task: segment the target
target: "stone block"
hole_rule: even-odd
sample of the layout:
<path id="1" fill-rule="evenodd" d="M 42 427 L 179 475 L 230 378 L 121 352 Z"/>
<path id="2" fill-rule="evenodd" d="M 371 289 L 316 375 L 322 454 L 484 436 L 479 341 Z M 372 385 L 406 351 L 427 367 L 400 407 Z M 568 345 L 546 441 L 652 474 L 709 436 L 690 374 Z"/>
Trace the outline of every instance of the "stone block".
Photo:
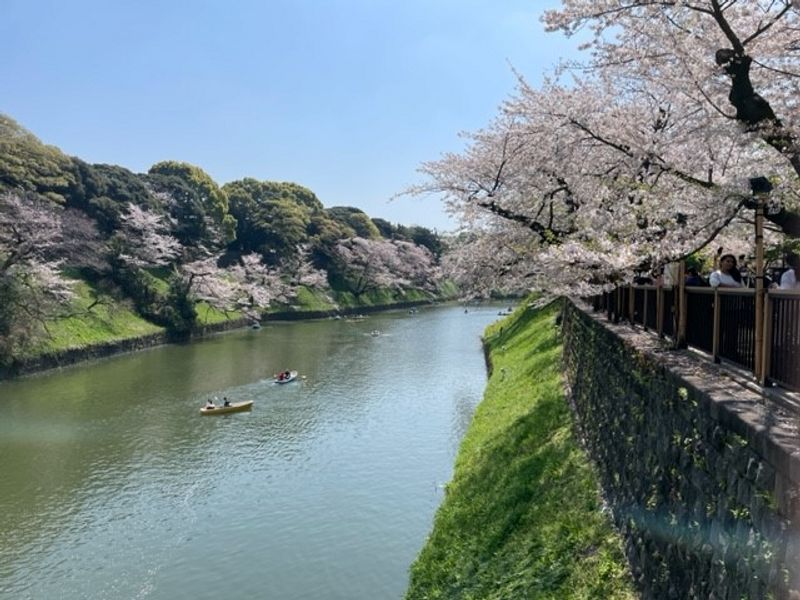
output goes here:
<path id="1" fill-rule="evenodd" d="M 735 495 L 737 501 L 741 506 L 749 507 L 752 501 L 752 490 L 750 482 L 746 479 L 742 478 L 737 483 Z"/>
<path id="2" fill-rule="evenodd" d="M 778 514 L 784 517 L 791 523 L 800 528 L 800 518 L 798 518 L 798 496 L 800 491 L 792 481 L 782 473 L 777 472 L 775 476 L 774 497 L 777 507 Z"/>
<path id="3" fill-rule="evenodd" d="M 760 462 L 758 457 L 755 453 L 751 452 L 747 452 L 741 460 L 746 460 L 746 465 L 744 466 L 743 473 L 744 477 L 750 481 L 754 481 L 755 479 L 758 468 Z"/>
<path id="4" fill-rule="evenodd" d="M 800 485 L 800 450 L 796 450 L 791 452 L 789 456 L 789 477 L 796 485 Z"/>
<path id="5" fill-rule="evenodd" d="M 774 486 L 775 476 L 775 469 L 767 463 L 763 461 L 760 461 L 758 467 L 755 477 L 755 483 L 759 490 L 772 490 Z"/>
<path id="6" fill-rule="evenodd" d="M 790 534 L 789 538 L 786 543 L 785 552 L 783 560 L 783 564 L 790 568 L 790 581 L 796 581 L 800 582 L 800 559 L 800 537 L 796 536 L 796 532 L 791 532 L 795 535 Z"/>
<path id="7" fill-rule="evenodd" d="M 727 480 L 725 488 L 726 492 L 731 494 L 731 495 L 735 494 L 737 488 L 740 480 L 740 476 L 739 472 L 735 468 L 730 465 L 730 462 L 726 462 L 724 473 L 727 473 Z"/>
<path id="8" fill-rule="evenodd" d="M 711 437 L 711 443 L 713 447 L 717 450 L 722 450 L 725 445 L 725 439 L 726 437 L 723 428 L 716 424 L 715 424 L 712 430 Z"/>

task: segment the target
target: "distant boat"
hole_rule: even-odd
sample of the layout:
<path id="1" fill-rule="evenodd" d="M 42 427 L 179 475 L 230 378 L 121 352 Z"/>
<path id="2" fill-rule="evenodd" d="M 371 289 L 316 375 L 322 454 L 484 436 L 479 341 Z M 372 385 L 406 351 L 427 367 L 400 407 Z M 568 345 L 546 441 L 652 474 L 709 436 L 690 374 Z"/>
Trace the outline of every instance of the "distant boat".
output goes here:
<path id="1" fill-rule="evenodd" d="M 236 402 L 232 403 L 228 406 L 202 407 L 200 410 L 201 414 L 207 415 L 218 414 L 222 414 L 246 411 L 251 409 L 254 401 L 250 400 L 248 401 Z"/>
<path id="2" fill-rule="evenodd" d="M 274 379 L 274 383 L 283 384 L 291 382 L 297 378 L 298 372 L 296 371 L 290 371 L 277 374 Z"/>

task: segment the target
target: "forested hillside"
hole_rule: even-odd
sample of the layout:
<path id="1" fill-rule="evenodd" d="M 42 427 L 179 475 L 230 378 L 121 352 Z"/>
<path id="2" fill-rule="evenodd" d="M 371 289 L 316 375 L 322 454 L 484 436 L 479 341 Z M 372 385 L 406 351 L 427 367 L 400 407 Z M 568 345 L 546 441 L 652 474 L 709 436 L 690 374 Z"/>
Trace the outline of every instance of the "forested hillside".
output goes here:
<path id="1" fill-rule="evenodd" d="M 125 313 L 127 321 L 139 323 L 132 330 L 162 328 L 175 337 L 186 335 L 198 326 L 199 319 L 258 318 L 266 311 L 287 308 L 298 302 L 336 308 L 340 302 L 358 305 L 361 299 L 380 297 L 389 301 L 436 296 L 440 293 L 442 241 L 436 233 L 420 226 L 407 227 L 371 218 L 358 208 L 343 206 L 325 208 L 313 191 L 295 183 L 244 179 L 219 185 L 201 167 L 173 160 L 156 163 L 145 173 L 134 173 L 120 166 L 88 163 L 44 143 L 5 114 L 0 114 L 0 366 L 58 337 L 70 336 L 60 324 L 70 322 L 73 331 L 105 314 L 111 320 Z"/>

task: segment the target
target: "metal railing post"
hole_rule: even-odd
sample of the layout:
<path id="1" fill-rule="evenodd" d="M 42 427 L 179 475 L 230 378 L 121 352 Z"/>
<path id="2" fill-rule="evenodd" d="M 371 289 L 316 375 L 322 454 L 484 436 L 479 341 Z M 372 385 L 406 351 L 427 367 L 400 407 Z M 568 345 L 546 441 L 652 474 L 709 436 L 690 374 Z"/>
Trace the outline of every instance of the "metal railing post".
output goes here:
<path id="1" fill-rule="evenodd" d="M 720 337 L 720 325 L 721 315 L 720 296 L 718 288 L 715 288 L 713 298 L 713 319 L 712 342 L 712 358 L 715 363 L 719 363 L 720 361 L 719 355 Z"/>
<path id="2" fill-rule="evenodd" d="M 648 332 L 647 316 L 648 318 L 648 305 L 649 303 L 648 298 L 649 294 L 647 289 L 642 289 L 641 292 L 643 295 L 643 303 L 642 325 L 644 330 Z"/>
<path id="3" fill-rule="evenodd" d="M 764 258 L 763 235 L 764 205 L 761 193 L 756 195 L 757 203 L 756 207 L 755 226 L 756 261 L 755 301 L 754 346 L 754 374 L 758 382 L 762 383 L 765 378 L 762 368 L 764 335 Z"/>
<path id="4" fill-rule="evenodd" d="M 663 323 L 664 301 L 664 287 L 658 287 L 656 293 L 656 328 L 658 336 L 661 337 L 663 336 Z"/>
<path id="5" fill-rule="evenodd" d="M 679 268 L 679 274 L 678 289 L 675 295 L 675 302 L 677 306 L 677 319 L 675 339 L 675 344 L 676 348 L 687 348 L 686 336 L 687 324 L 688 298 L 685 283 L 685 261 L 681 261 Z"/>
<path id="6" fill-rule="evenodd" d="M 765 177 L 755 177 L 750 179 L 750 186 L 755 202 L 755 236 L 756 268 L 754 342 L 754 372 L 757 382 L 766 380 L 762 370 L 764 327 L 764 310 L 763 306 L 764 298 L 764 244 L 763 233 L 765 201 L 773 187 L 770 181 Z"/>
<path id="7" fill-rule="evenodd" d="M 628 309 L 628 317 L 631 325 L 635 324 L 635 293 L 633 285 L 628 286 L 628 298 L 629 304 Z"/>
<path id="8" fill-rule="evenodd" d="M 764 325 L 763 346 L 761 354 L 761 366 L 759 384 L 763 386 L 769 384 L 769 376 L 771 365 L 771 353 L 773 329 L 773 300 L 768 291 L 764 294 Z"/>

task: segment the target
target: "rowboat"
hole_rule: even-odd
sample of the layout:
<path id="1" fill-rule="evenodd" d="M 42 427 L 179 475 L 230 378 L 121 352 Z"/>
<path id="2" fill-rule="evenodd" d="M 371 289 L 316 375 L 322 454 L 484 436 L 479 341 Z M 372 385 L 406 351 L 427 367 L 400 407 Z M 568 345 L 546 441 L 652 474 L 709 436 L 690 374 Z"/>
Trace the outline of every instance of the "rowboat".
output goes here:
<path id="1" fill-rule="evenodd" d="M 201 407 L 200 412 L 205 415 L 209 415 L 224 414 L 228 413 L 246 411 L 251 409 L 254 402 L 251 400 L 247 401 L 237 402 L 232 403 L 228 406 L 217 406 L 213 408 L 207 407 Z"/>
<path id="2" fill-rule="evenodd" d="M 288 383 L 296 379 L 298 374 L 298 371 L 289 371 L 288 375 L 284 374 L 286 372 L 276 375 L 274 379 L 274 383 L 283 384 Z"/>

